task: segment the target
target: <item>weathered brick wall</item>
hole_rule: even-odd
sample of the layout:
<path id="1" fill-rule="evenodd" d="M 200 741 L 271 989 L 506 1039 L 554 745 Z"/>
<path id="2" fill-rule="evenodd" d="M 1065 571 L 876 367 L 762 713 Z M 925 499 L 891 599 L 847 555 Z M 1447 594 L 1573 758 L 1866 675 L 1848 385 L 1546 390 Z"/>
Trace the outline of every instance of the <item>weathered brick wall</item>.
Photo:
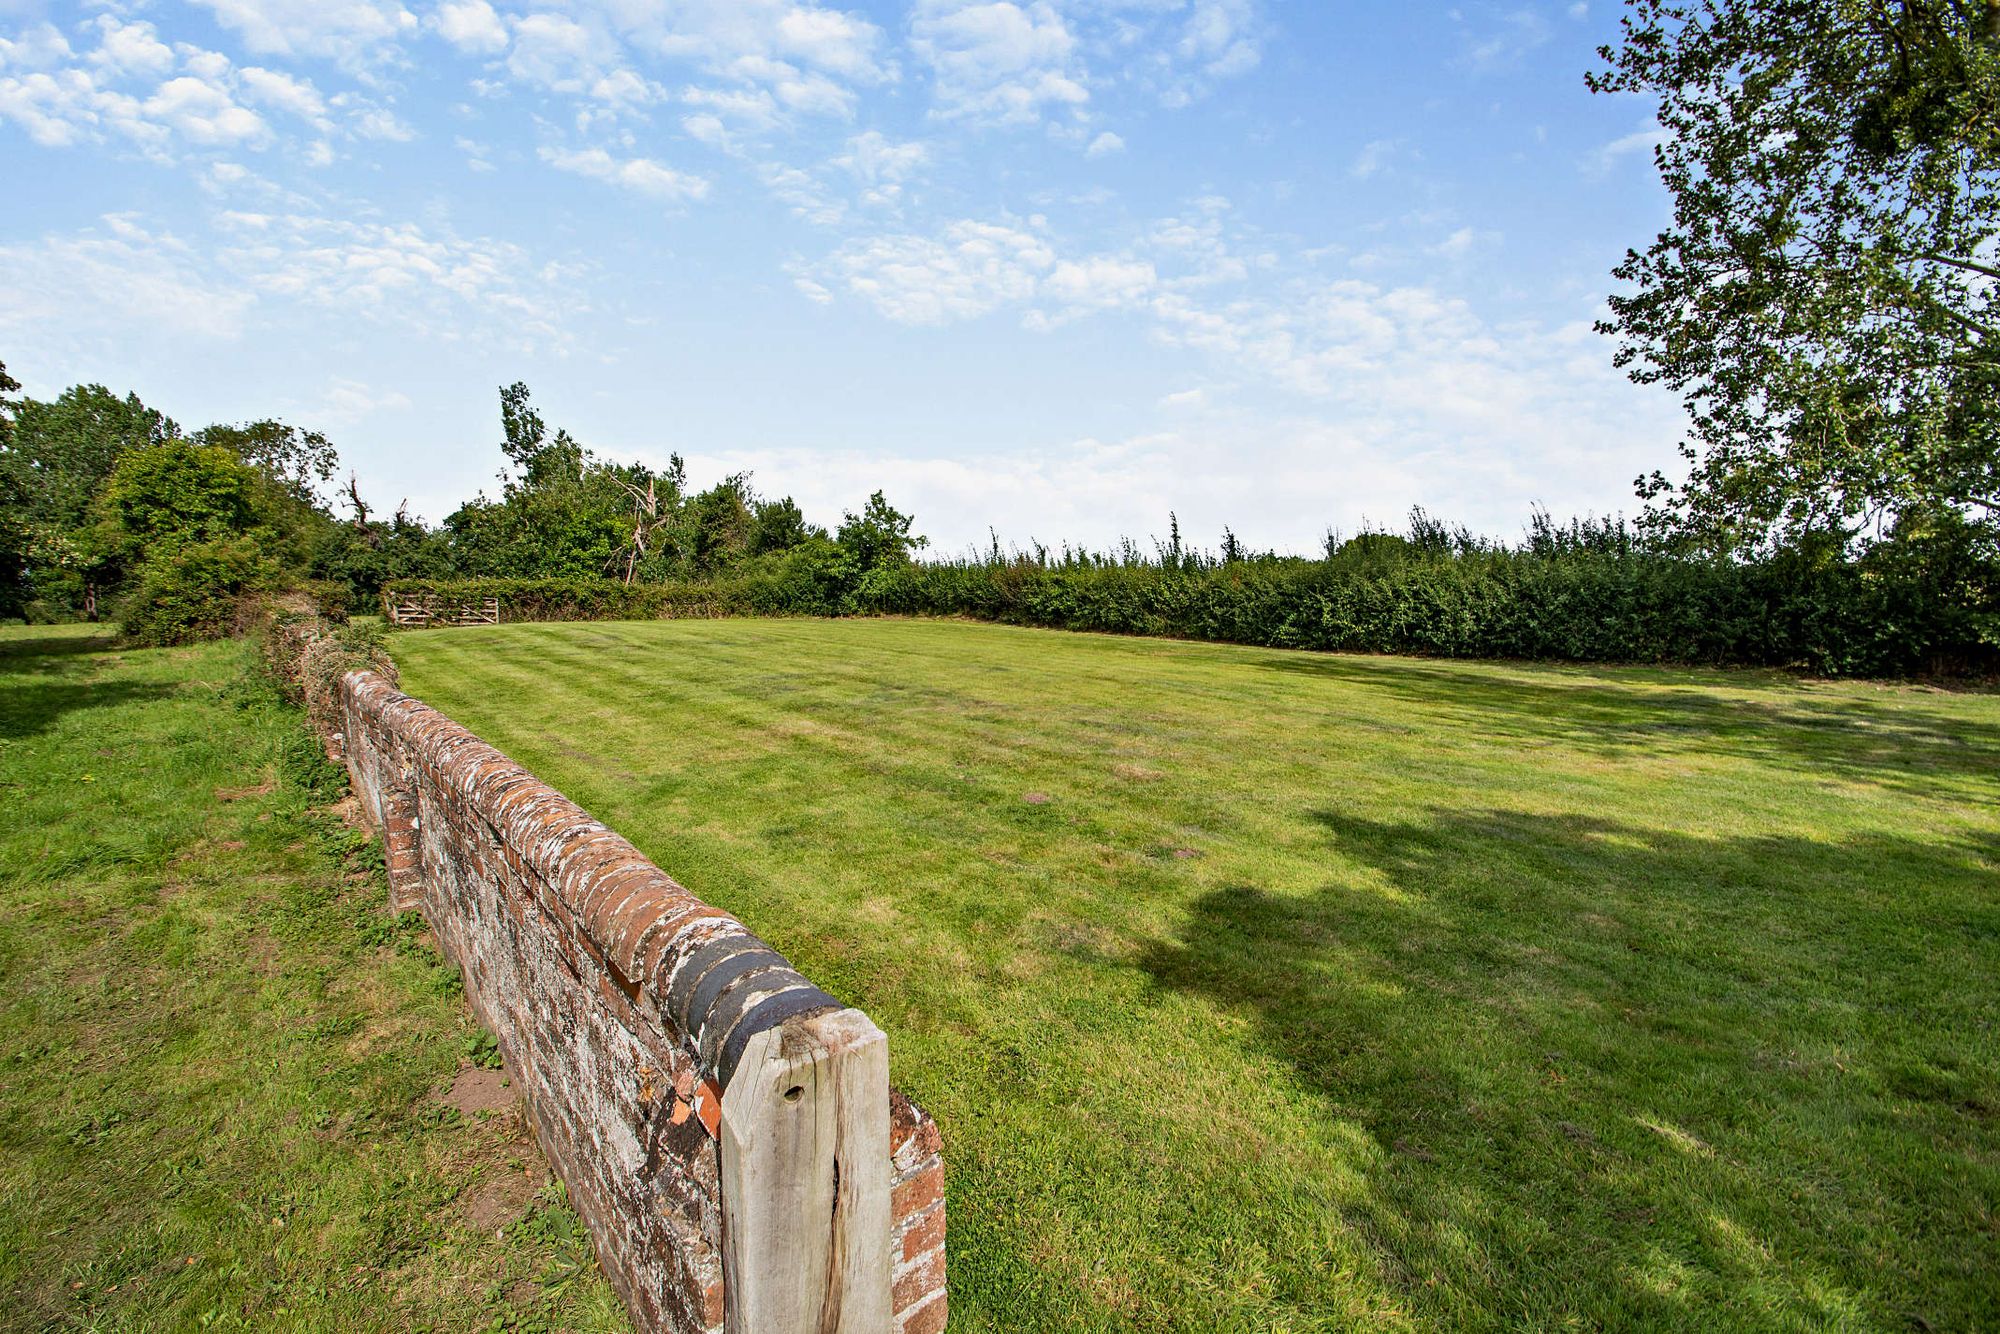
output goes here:
<path id="1" fill-rule="evenodd" d="M 383 831 L 393 908 L 420 907 L 444 952 L 460 967 L 473 1011 L 494 1035 L 548 1157 L 594 1236 L 602 1266 L 642 1331 L 721 1331 L 725 1314 L 718 1122 L 722 1096 L 750 1037 L 789 1018 L 839 1007 L 733 917 L 698 900 L 620 837 L 477 737 L 371 672 L 352 672 L 342 680 L 337 743 L 366 812 Z M 890 1120 L 895 1327 L 899 1334 L 933 1334 L 945 1326 L 943 1174 L 936 1126 L 893 1091 L 882 1114 Z"/>

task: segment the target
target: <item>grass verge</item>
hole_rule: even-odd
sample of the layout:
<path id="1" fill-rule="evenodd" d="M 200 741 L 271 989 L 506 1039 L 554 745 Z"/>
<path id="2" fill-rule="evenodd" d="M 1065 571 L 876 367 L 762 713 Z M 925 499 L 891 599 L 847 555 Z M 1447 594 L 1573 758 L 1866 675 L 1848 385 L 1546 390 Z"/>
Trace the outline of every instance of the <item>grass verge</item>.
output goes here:
<path id="1" fill-rule="evenodd" d="M 939 1117 L 948 1155 L 955 1330 L 1717 1329 L 1968 1329 L 2000 1325 L 2000 698 L 1739 672 L 1550 667 L 1347 657 L 919 621 L 730 621 L 514 626 L 397 637 L 405 683 L 606 819 L 700 894 L 730 909 L 891 1034 L 895 1079 Z"/>
<path id="2" fill-rule="evenodd" d="M 344 787 L 291 711 L 250 674 L 242 645 L 121 652 L 86 627 L 0 629 L 0 1033 L 0 1324 L 22 1330 L 622 1330 L 625 1319 L 496 1071 L 490 1042 L 464 1013 L 457 976 L 427 945 L 418 919 L 387 919 L 379 850 L 331 811 Z"/>

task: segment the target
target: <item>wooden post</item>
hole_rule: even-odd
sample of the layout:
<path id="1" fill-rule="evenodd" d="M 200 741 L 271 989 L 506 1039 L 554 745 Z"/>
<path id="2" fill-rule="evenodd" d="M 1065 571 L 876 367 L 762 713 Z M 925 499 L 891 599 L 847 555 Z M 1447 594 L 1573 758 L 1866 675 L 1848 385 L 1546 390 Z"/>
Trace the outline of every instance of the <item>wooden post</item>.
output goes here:
<path id="1" fill-rule="evenodd" d="M 792 1020 L 752 1037 L 722 1099 L 721 1154 L 726 1327 L 729 1334 L 882 1334 L 893 1329 L 887 1038 L 863 1013 L 848 1009 Z"/>

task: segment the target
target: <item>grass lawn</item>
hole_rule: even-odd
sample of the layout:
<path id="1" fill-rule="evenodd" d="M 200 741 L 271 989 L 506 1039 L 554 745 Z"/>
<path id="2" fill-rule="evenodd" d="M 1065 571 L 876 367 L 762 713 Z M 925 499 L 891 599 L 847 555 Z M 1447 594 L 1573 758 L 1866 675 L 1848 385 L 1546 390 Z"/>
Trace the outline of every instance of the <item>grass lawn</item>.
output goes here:
<path id="1" fill-rule="evenodd" d="M 540 1176 L 539 1156 L 485 1060 L 490 1048 L 464 1013 L 456 977 L 407 925 L 387 920 L 379 851 L 317 808 L 339 796 L 338 774 L 318 758 L 297 717 L 248 676 L 244 647 L 118 652 L 88 629 L 0 628 L 0 1132 L 0 1328 L 19 1330 L 622 1330 L 624 1315 L 594 1266 L 579 1222 Z"/>
<path id="2" fill-rule="evenodd" d="M 890 1033 L 895 1079 L 941 1121 L 949 1162 L 955 1330 L 1671 1329 L 2000 1329 L 2000 697 L 1729 672 L 1543 667 L 1329 656 L 946 623 L 800 620 L 520 626 L 403 635 L 393 642 L 408 685 L 609 820 L 693 889 L 734 912 Z M 48 938 L 91 920 L 132 936 L 143 1041 L 179 940 L 204 938 L 190 907 L 148 907 L 154 927 L 117 916 L 158 891 L 163 853 L 41 871 L 27 924 Z M 129 779 L 161 804 L 242 764 L 226 738 L 203 733 L 158 761 L 206 769 Z M 35 1085 L 67 1108 L 41 1136 L 82 1123 L 105 1039 L 78 1025 L 63 1056 L 83 1073 Z M 236 999 L 246 1041 L 314 1012 L 297 980 Z M 299 1101 L 341 1110 L 351 1072 L 324 1088 L 314 1062 L 339 1056 L 338 1042 L 284 1058 Z M 130 970 L 85 984 L 16 939 L 8 968 L 114 1000 Z M 418 1095 L 449 1058 L 383 1071 L 382 1115 Z M 234 813 L 203 808 L 186 837 L 258 837 Z M 146 719 L 171 732 L 174 701 L 135 697 L 98 716 Z M 323 1152 L 361 1192 L 370 1145 Z M 66 835 L 15 826 L 10 867 Z M 74 790 L 37 796 L 41 819 L 76 820 Z M 245 854 L 286 866 L 280 833 Z"/>

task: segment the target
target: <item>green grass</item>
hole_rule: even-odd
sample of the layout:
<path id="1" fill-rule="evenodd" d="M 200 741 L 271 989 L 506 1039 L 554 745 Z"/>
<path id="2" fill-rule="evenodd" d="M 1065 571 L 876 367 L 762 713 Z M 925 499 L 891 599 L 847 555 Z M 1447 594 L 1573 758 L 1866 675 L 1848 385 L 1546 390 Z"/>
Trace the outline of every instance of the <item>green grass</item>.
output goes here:
<path id="1" fill-rule="evenodd" d="M 729 908 L 890 1033 L 895 1079 L 941 1121 L 949 1160 L 954 1328 L 991 1331 L 1672 1328 L 1946 1330 L 2000 1325 L 2000 696 L 1739 673 L 1542 667 L 1327 656 L 947 623 L 803 620 L 522 626 L 403 635 L 392 641 L 409 686 L 563 788 L 705 897 Z"/>
<path id="2" fill-rule="evenodd" d="M 467 1120 L 440 1095 L 483 1048 L 452 973 L 420 937 L 421 925 L 388 919 L 379 850 L 320 809 L 340 795 L 340 781 L 291 712 L 249 677 L 243 646 L 117 652 L 87 627 L 0 629 L 0 1128 L 0 1328 L 25 1330 L 617 1330 L 625 1323 L 559 1190 L 537 1187 L 538 1154 L 515 1112 Z"/>

